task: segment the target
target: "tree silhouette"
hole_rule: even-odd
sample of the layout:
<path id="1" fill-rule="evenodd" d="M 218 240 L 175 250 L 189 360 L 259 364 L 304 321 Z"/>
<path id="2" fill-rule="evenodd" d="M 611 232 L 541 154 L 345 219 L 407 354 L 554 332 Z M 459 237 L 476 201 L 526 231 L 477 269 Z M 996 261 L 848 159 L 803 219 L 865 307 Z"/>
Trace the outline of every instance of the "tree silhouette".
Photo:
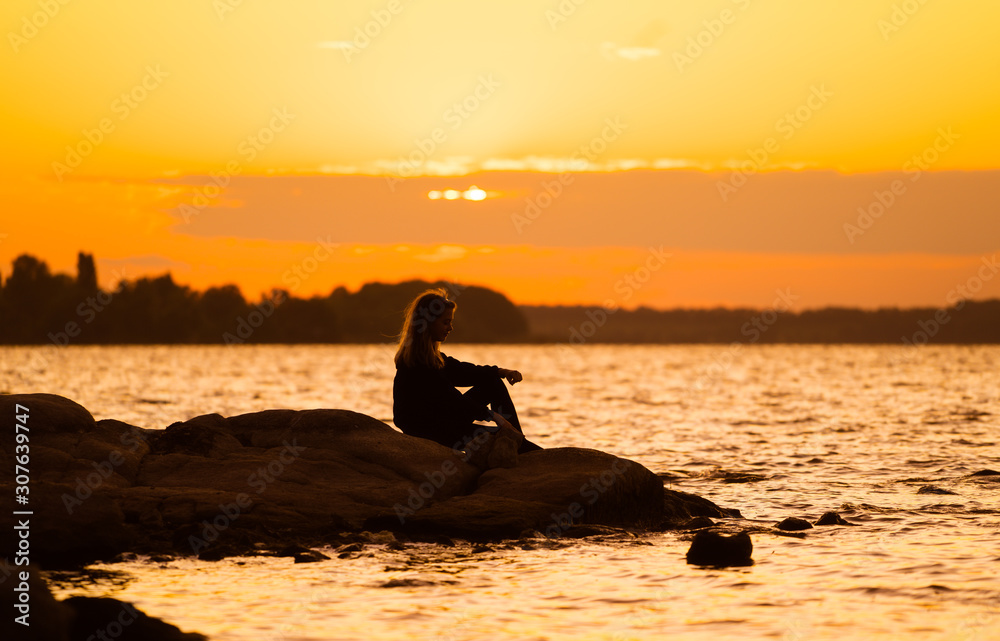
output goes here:
<path id="1" fill-rule="evenodd" d="M 77 277 L 76 282 L 77 288 L 86 294 L 92 294 L 98 291 L 97 275 L 93 255 L 79 252 L 77 266 Z"/>
<path id="2" fill-rule="evenodd" d="M 610 311 L 597 307 L 517 307 L 501 294 L 484 287 L 414 280 L 393 284 L 367 283 L 354 294 L 340 286 L 325 297 L 297 298 L 282 290 L 274 290 L 257 302 L 248 302 L 235 284 L 212 287 L 200 293 L 175 283 L 170 274 L 122 282 L 113 293 L 99 289 L 94 256 L 79 252 L 76 277 L 51 273 L 46 263 L 26 253 L 13 260 L 11 275 L 0 285 L 0 344 L 201 343 L 374 343 L 394 341 L 401 326 L 403 310 L 412 299 L 430 287 L 443 287 L 458 306 L 451 342 L 728 343 L 1000 343 L 1000 300 L 961 302 L 945 310 L 928 308 L 867 310 L 835 308 L 765 315 L 761 310 L 745 309 L 654 310 L 646 308 Z"/>

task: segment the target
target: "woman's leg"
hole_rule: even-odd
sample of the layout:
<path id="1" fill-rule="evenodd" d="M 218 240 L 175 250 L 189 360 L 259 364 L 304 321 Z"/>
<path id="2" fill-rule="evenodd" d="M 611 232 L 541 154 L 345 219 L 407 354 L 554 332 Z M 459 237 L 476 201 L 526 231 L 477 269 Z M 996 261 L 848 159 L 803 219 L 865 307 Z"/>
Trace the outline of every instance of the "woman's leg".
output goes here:
<path id="1" fill-rule="evenodd" d="M 465 397 L 480 405 L 488 405 L 492 410 L 505 418 L 523 437 L 523 432 L 512 400 L 506 386 L 501 377 L 497 376 L 484 383 L 472 387 L 464 393 Z M 519 453 L 536 450 L 542 448 L 524 438 L 519 448 Z"/>

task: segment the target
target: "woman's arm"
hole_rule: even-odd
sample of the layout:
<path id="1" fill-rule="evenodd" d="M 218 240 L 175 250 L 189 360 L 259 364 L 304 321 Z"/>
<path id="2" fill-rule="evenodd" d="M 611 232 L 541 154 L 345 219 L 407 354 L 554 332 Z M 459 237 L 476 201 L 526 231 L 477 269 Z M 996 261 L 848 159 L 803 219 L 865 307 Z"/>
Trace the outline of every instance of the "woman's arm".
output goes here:
<path id="1" fill-rule="evenodd" d="M 457 386 L 465 387 L 474 385 L 481 381 L 482 377 L 496 374 L 505 379 L 512 385 L 524 379 L 517 370 L 510 370 L 493 366 L 482 366 L 460 361 L 444 354 L 445 364 L 445 371 L 450 380 Z"/>
<path id="2" fill-rule="evenodd" d="M 520 372 L 515 370 L 510 370 L 498 367 L 498 372 L 501 377 L 504 378 L 512 385 L 523 380 L 523 378 Z"/>

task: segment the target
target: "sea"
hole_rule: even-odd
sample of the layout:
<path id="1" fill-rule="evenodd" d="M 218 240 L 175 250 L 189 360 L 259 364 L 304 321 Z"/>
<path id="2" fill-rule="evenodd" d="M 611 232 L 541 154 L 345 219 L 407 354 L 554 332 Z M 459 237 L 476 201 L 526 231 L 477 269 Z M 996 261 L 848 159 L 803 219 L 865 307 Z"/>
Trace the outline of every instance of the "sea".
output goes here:
<path id="1" fill-rule="evenodd" d="M 591 447 L 637 461 L 661 476 L 670 488 L 698 494 L 742 513 L 726 527 L 752 530 L 753 566 L 722 569 L 691 566 L 684 561 L 691 534 L 676 531 L 570 539 L 540 537 L 489 545 L 406 544 L 401 550 L 377 532 L 362 552 L 322 561 L 296 565 L 291 558 L 251 557 L 204 562 L 187 558 L 154 561 L 142 557 L 91 566 L 87 574 L 50 574 L 56 596 L 108 596 L 133 603 L 148 614 L 219 641 L 446 640 L 516 640 L 761 639 L 798 641 L 826 639 L 980 641 L 1000 639 L 1000 476 L 975 474 L 1000 467 L 1000 346 L 714 345 L 455 345 L 444 350 L 460 360 L 518 369 L 525 379 L 511 389 L 527 437 L 544 447 Z M 0 392 L 51 392 L 86 406 L 97 419 L 114 418 L 152 429 L 208 413 L 231 415 L 273 408 L 346 408 L 391 422 L 392 345 L 255 346 L 1 347 Z M 771 528 L 786 516 L 814 521 L 828 510 L 838 512 L 852 526 L 819 526 L 794 536 Z"/>

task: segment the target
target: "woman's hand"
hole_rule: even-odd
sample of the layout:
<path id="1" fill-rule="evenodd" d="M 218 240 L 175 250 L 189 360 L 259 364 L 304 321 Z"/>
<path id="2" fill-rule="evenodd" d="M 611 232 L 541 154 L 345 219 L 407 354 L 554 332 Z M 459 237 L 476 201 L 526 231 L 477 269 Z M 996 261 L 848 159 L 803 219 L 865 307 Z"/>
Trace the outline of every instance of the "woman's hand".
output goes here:
<path id="1" fill-rule="evenodd" d="M 500 376 L 508 381 L 512 385 L 523 380 L 521 373 L 515 370 L 510 370 L 498 367 L 498 372 Z"/>
<path id="2" fill-rule="evenodd" d="M 504 417 L 498 413 L 492 412 L 494 422 L 495 422 L 500 430 L 507 429 L 509 433 L 516 437 L 518 444 L 524 439 L 523 434 L 519 431 L 508 421 Z"/>
<path id="3" fill-rule="evenodd" d="M 515 432 L 516 432 L 515 428 L 500 414 L 491 410 L 492 415 L 493 419 L 497 426 L 501 428 L 505 427 Z"/>

